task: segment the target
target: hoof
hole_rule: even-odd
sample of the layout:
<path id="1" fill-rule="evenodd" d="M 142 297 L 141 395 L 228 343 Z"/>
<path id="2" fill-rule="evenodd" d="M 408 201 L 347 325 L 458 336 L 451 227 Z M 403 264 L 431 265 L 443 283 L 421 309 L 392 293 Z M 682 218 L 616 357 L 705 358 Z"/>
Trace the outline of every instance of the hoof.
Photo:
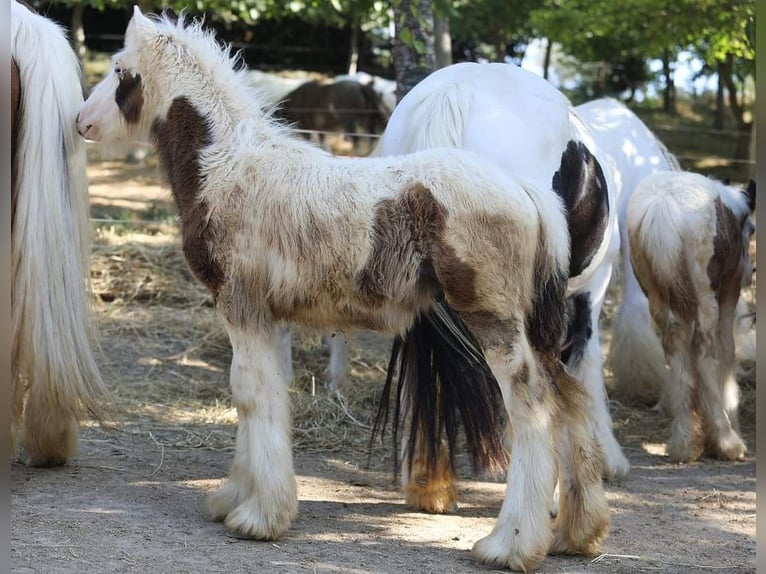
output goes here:
<path id="1" fill-rule="evenodd" d="M 513 571 L 520 572 L 531 572 L 537 569 L 547 553 L 547 544 L 525 552 L 515 544 L 510 543 L 503 537 L 495 532 L 477 541 L 472 548 L 472 555 L 479 562 L 486 565 L 502 568 L 508 568 Z"/>

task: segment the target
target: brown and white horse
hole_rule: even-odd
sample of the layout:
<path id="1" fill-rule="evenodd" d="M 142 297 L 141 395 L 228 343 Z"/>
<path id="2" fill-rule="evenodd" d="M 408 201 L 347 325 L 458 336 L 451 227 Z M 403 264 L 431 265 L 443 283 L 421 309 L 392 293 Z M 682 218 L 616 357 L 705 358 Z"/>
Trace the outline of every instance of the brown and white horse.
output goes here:
<path id="1" fill-rule="evenodd" d="M 322 329 L 368 328 L 406 337 L 416 323 L 426 323 L 429 336 L 418 340 L 399 396 L 408 395 L 410 408 L 402 415 L 414 443 L 406 463 L 423 456 L 426 466 L 434 464 L 444 435 L 451 447 L 460 416 L 475 461 L 492 467 L 503 464 L 502 428 L 503 406 L 514 427 L 507 492 L 495 529 L 473 547 L 477 560 L 521 570 L 533 570 L 548 552 L 593 553 L 608 530 L 609 514 L 600 478 L 599 449 L 588 429 L 586 390 L 563 369 L 557 353 L 566 329 L 566 292 L 570 246 L 560 198 L 512 178 L 492 162 L 463 150 L 441 149 L 404 156 L 367 159 L 336 158 L 296 136 L 264 110 L 264 103 L 230 56 L 199 23 L 145 17 L 137 7 L 125 33 L 125 48 L 114 56 L 113 71 L 94 89 L 78 115 L 78 128 L 84 137 L 104 142 L 151 133 L 180 212 L 184 254 L 196 277 L 211 291 L 232 343 L 231 390 L 239 417 L 236 450 L 229 480 L 207 500 L 210 513 L 238 535 L 255 539 L 275 539 L 286 533 L 298 508 L 292 457 L 287 383 L 278 345 L 278 325 L 294 322 Z M 558 468 L 564 482 L 558 518 L 553 524 L 548 511 Z M 564 155 L 568 165 L 582 166 L 582 150 L 575 146 Z"/>
<path id="2" fill-rule="evenodd" d="M 665 405 L 673 416 L 673 431 L 666 448 L 671 460 L 693 461 L 704 452 L 716 457 L 733 460 L 742 457 L 747 448 L 738 433 L 737 412 L 740 392 L 734 374 L 735 355 L 734 334 L 735 313 L 742 285 L 748 285 L 753 275 L 748 246 L 755 228 L 750 215 L 755 207 L 755 184 L 752 180 L 743 192 L 697 174 L 675 171 L 656 173 L 642 180 L 631 197 L 627 207 L 627 233 L 630 243 L 630 254 L 636 278 L 648 298 L 650 313 L 660 338 L 671 373 L 663 392 Z"/>
<path id="3" fill-rule="evenodd" d="M 42 466 L 62 464 L 77 452 L 77 421 L 87 413 L 100 417 L 107 394 L 91 347 L 87 282 L 89 266 L 89 220 L 84 143 L 76 132 L 75 121 L 82 100 L 79 63 L 61 28 L 20 3 L 11 1 L 12 154 L 12 408 L 11 437 L 13 447 L 21 426 L 29 464 Z"/>

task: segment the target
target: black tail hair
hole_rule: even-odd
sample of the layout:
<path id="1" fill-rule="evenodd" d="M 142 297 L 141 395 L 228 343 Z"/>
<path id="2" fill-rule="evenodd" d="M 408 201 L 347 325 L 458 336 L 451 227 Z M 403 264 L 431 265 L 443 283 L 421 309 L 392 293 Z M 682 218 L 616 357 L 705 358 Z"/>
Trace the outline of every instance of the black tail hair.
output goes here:
<path id="1" fill-rule="evenodd" d="M 445 302 L 438 302 L 435 307 L 419 316 L 404 337 L 397 337 L 393 343 L 387 375 L 370 441 L 371 446 L 379 431 L 382 437 L 388 423 L 392 384 L 398 368 L 394 415 L 392 422 L 392 437 L 395 453 L 399 447 L 398 434 L 409 418 L 409 429 L 407 467 L 411 470 L 417 440 L 425 446 L 425 465 L 429 474 L 436 470 L 442 437 L 446 433 L 450 465 L 454 468 L 459 413 L 474 471 L 484 468 L 494 472 L 503 470 L 507 463 L 507 454 L 503 445 L 504 405 L 499 386 L 487 363 L 480 346 L 458 314 Z M 400 471 L 398 451 L 394 469 L 395 475 Z"/>

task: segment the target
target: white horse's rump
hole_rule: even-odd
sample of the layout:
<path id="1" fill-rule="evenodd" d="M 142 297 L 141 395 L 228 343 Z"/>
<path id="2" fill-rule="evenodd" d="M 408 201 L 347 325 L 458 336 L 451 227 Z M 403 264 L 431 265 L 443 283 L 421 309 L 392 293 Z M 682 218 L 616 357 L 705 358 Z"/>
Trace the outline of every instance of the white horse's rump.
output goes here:
<path id="1" fill-rule="evenodd" d="M 591 424 L 604 452 L 604 472 L 609 478 L 627 475 L 629 464 L 614 436 L 604 386 L 598 320 L 609 278 L 618 238 L 616 201 L 613 182 L 595 133 L 582 120 L 563 95 L 543 79 L 513 65 L 460 63 L 438 70 L 423 80 L 404 97 L 395 110 L 374 154 L 383 156 L 407 153 L 444 146 L 456 147 L 473 151 L 491 160 L 513 176 L 531 182 L 549 198 L 556 198 L 557 193 L 564 195 L 568 186 L 577 198 L 583 187 L 568 181 L 561 157 L 569 142 L 581 142 L 596 160 L 590 170 L 602 168 L 606 193 L 602 201 L 607 212 L 601 222 L 605 226 L 601 235 L 577 235 L 598 226 L 599 222 L 571 221 L 568 229 L 572 234 L 572 262 L 568 290 L 572 298 L 572 316 L 580 319 L 570 325 L 570 343 L 565 356 L 573 374 L 585 384 L 591 398 Z M 572 219 L 577 217 L 574 204 L 567 207 Z M 557 230 L 568 241 L 567 226 Z"/>
<path id="2" fill-rule="evenodd" d="M 87 190 L 84 143 L 75 131 L 75 119 L 82 102 L 79 64 L 62 30 L 55 24 L 12 0 L 11 5 L 11 40 L 12 58 L 19 71 L 21 98 L 16 117 L 13 180 L 12 265 L 12 385 L 13 401 L 12 440 L 24 414 L 24 443 L 30 465 L 62 464 L 77 452 L 77 421 L 87 413 L 97 416 L 103 411 L 106 391 L 91 349 L 87 282 L 90 252 Z"/>
<path id="3" fill-rule="evenodd" d="M 727 459 L 736 459 L 744 454 L 746 446 L 738 434 L 737 415 L 739 391 L 733 371 L 735 362 L 733 331 L 735 312 L 742 285 L 749 284 L 752 272 L 748 246 L 755 227 L 749 217 L 755 203 L 755 185 L 752 181 L 745 192 L 739 192 L 699 175 L 682 172 L 661 172 L 648 177 L 639 184 L 629 202 L 627 213 L 627 225 L 633 265 L 638 281 L 648 297 L 652 318 L 660 336 L 671 374 L 665 394 L 667 406 L 674 418 L 672 435 L 668 443 L 668 454 L 672 460 L 693 461 L 703 452 Z"/>
<path id="4" fill-rule="evenodd" d="M 146 19 L 137 8 L 125 34 L 125 49 L 114 56 L 114 70 L 92 93 L 80 112 L 78 127 L 83 136 L 101 140 L 150 129 L 180 213 L 184 254 L 195 276 L 212 292 L 233 344 L 232 395 L 239 417 L 236 451 L 229 481 L 209 499 L 210 512 L 241 536 L 276 539 L 289 528 L 297 503 L 289 435 L 287 381 L 277 349 L 281 321 L 326 329 L 367 328 L 402 336 L 417 321 L 427 321 L 432 335 L 404 362 L 414 368 L 402 377 L 403 393 L 416 398 L 402 414 L 420 449 L 409 457 L 424 456 L 426 469 L 434 465 L 445 434 L 451 461 L 457 416 L 462 416 L 470 450 L 478 462 L 492 465 L 504 457 L 499 427 L 504 400 L 515 430 L 507 496 L 493 533 L 476 543 L 475 552 L 480 561 L 526 570 L 534 569 L 548 551 L 593 553 L 608 530 L 609 516 L 599 474 L 599 450 L 588 431 L 584 390 L 560 365 L 557 352 L 565 327 L 565 293 L 569 250 L 562 207 L 557 197 L 514 179 L 497 166 L 471 153 L 454 149 L 433 150 L 407 156 L 366 159 L 338 159 L 299 139 L 263 111 L 264 103 L 213 36 L 196 23 Z M 547 511 L 557 465 L 566 481 L 559 520 L 552 525 Z M 574 166 L 583 150 L 567 148 L 566 155 Z M 443 377 L 420 376 L 434 371 L 448 374 Z"/>

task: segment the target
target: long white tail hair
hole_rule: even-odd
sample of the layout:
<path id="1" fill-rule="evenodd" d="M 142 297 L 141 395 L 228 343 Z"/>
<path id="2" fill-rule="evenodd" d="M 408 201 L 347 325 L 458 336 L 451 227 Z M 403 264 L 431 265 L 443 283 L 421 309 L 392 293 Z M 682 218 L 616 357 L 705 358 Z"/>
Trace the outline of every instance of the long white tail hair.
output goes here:
<path id="1" fill-rule="evenodd" d="M 79 63 L 60 26 L 11 1 L 11 52 L 20 74 L 21 98 L 19 102 L 15 156 L 16 176 L 14 183 L 15 211 L 12 227 L 12 350 L 13 428 L 21 415 L 21 402 L 27 390 L 25 442 L 31 458 L 42 464 L 58 450 L 73 455 L 77 442 L 76 436 L 59 438 L 74 444 L 47 447 L 43 435 L 52 435 L 56 427 L 67 424 L 57 419 L 80 420 L 87 412 L 99 419 L 108 396 L 91 345 L 89 271 L 90 237 L 85 144 L 75 129 L 75 120 L 83 101 Z M 51 426 L 52 430 L 40 430 L 41 425 Z"/>

